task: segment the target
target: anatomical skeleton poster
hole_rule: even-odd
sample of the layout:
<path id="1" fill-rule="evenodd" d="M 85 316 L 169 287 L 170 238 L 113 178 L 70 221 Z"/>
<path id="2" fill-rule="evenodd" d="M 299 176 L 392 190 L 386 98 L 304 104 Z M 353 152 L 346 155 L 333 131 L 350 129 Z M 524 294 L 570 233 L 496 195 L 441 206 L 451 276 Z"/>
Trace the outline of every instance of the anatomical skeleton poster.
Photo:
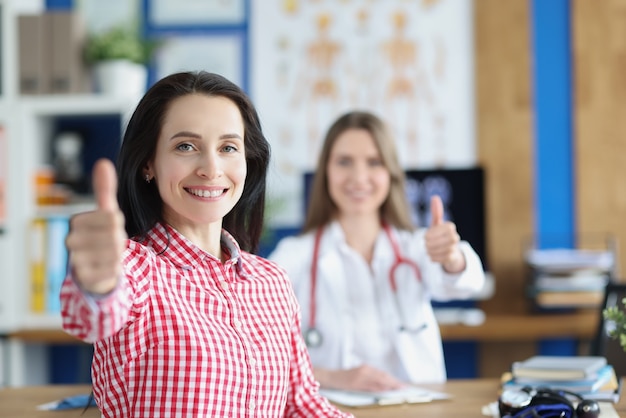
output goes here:
<path id="1" fill-rule="evenodd" d="M 475 165 L 475 139 L 473 41 L 473 4 L 471 0 L 265 0 L 251 1 L 250 64 L 250 88 L 252 97 L 259 111 L 264 130 L 272 146 L 272 161 L 269 186 L 270 198 L 279 203 L 271 214 L 270 223 L 297 225 L 303 220 L 303 173 L 314 169 L 325 131 L 337 116 L 354 109 L 373 111 L 388 123 L 396 139 L 401 162 L 404 168 L 465 167 Z"/>

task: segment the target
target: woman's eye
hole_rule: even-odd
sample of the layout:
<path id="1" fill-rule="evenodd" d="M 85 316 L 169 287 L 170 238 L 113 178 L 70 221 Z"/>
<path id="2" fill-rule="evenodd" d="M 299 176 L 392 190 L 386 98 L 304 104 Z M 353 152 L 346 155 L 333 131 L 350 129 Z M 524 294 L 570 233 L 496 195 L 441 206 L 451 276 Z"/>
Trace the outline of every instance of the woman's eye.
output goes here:
<path id="1" fill-rule="evenodd" d="M 231 145 L 227 145 L 222 148 L 224 152 L 230 153 L 238 151 L 237 150 L 237 148 L 235 146 Z"/>
<path id="2" fill-rule="evenodd" d="M 193 150 L 193 146 L 190 144 L 186 143 L 182 143 L 178 145 L 177 145 L 176 149 L 182 151 L 189 151 Z"/>
<path id="3" fill-rule="evenodd" d="M 383 164 L 382 160 L 378 159 L 374 159 L 369 161 L 370 166 L 374 167 L 378 167 L 383 165 Z"/>

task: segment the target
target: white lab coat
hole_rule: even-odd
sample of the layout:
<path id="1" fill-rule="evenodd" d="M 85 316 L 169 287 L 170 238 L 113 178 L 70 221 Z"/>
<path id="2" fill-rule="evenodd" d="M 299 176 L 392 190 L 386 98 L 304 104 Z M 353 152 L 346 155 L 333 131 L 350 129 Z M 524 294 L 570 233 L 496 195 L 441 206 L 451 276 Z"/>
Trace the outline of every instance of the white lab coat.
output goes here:
<path id="1" fill-rule="evenodd" d="M 389 274 L 395 259 L 392 244 L 383 230 L 377 238 L 371 265 L 346 244 L 342 229 L 336 221 L 324 229 L 320 242 L 317 272 L 315 328 L 321 333 L 323 341 L 320 347 L 308 347 L 314 367 L 333 369 L 346 369 L 366 364 L 382 369 L 402 380 L 415 383 L 442 382 L 447 379 L 439 329 L 431 305 L 431 300 L 442 301 L 469 297 L 482 288 L 485 278 L 479 257 L 467 242 L 459 243 L 467 264 L 465 271 L 459 274 L 446 274 L 440 264 L 431 261 L 426 252 L 424 238 L 425 228 L 411 232 L 391 228 L 399 244 L 401 255 L 416 262 L 421 271 L 422 281 L 417 279 L 412 269 L 405 266 L 398 268 L 395 274 L 398 292 L 391 291 Z M 315 231 L 305 235 L 283 238 L 269 257 L 285 269 L 292 283 L 301 307 L 303 332 L 310 328 L 311 272 Z M 418 331 L 404 332 L 399 331 L 401 324 Z M 396 295 L 399 303 L 393 301 Z"/>

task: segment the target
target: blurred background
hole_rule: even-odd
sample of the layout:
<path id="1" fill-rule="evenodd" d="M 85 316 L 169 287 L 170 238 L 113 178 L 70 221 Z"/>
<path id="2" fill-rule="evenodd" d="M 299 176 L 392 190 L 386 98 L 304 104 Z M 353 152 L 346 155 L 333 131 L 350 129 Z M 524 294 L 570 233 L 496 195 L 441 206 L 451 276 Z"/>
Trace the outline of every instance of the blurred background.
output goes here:
<path id="1" fill-rule="evenodd" d="M 220 73 L 243 87 L 255 102 L 272 149 L 266 234 L 261 253 L 266 255 L 280 237 L 298 232 L 304 215 L 307 187 L 324 130 L 339 113 L 356 107 L 375 111 L 393 127 L 407 174 L 415 218 L 423 224 L 429 195 L 442 194 L 449 216 L 478 251 L 493 283 L 482 299 L 441 308 L 480 309 L 488 319 L 479 327 L 464 326 L 462 314 L 441 321 L 450 378 L 497 376 L 514 360 L 534 354 L 585 354 L 597 323 L 602 288 L 597 285 L 573 292 L 570 287 L 542 306 L 534 279 L 541 273 L 528 261 L 529 250 L 556 248 L 597 250 L 612 256 L 600 275 L 621 282 L 620 266 L 625 261 L 626 191 L 623 185 L 626 163 L 626 67 L 626 3 L 619 0 L 253 0 L 0 0 L 0 350 L 0 384 L 11 385 L 89 381 L 90 347 L 70 339 L 61 331 L 57 292 L 66 267 L 62 244 L 70 214 L 91 207 L 89 172 L 98 157 L 115 158 L 126 120 L 140 96 L 156 79 L 175 71 L 201 69 Z"/>

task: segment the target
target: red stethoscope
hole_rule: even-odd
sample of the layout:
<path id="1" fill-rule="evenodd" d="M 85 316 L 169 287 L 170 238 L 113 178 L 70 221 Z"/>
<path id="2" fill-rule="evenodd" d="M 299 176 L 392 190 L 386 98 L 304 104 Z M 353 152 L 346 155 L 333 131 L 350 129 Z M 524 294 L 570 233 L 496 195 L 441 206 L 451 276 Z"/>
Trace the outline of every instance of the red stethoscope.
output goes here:
<path id="1" fill-rule="evenodd" d="M 400 266 L 404 264 L 412 269 L 418 281 L 422 281 L 421 273 L 418 265 L 413 261 L 402 256 L 399 244 L 396 238 L 388 224 L 383 223 L 382 226 L 391 244 L 394 255 L 394 263 L 390 269 L 389 274 L 389 282 L 394 298 L 395 305 L 401 320 L 400 331 L 415 332 L 419 332 L 425 328 L 427 324 L 423 324 L 417 327 L 410 327 L 406 326 L 405 316 L 398 295 L 395 273 Z M 316 297 L 317 263 L 321 238 L 324 228 L 320 227 L 316 232 L 313 251 L 313 261 L 311 265 L 310 309 L 309 324 L 304 336 L 306 345 L 313 348 L 321 346 L 323 339 L 321 333 L 315 326 L 316 310 Z"/>

